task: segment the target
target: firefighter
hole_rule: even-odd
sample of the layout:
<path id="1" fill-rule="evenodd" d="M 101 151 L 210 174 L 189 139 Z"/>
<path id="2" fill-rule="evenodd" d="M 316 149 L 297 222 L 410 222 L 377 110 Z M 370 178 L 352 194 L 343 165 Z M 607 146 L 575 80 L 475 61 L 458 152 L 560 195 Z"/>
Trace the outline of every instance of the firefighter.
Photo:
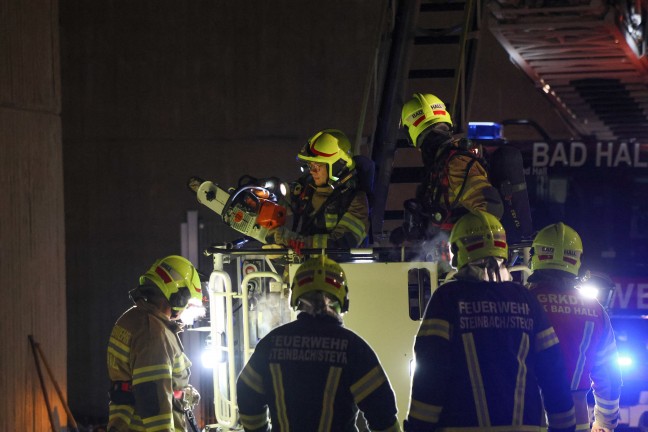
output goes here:
<path id="1" fill-rule="evenodd" d="M 444 103 L 436 95 L 415 93 L 412 99 L 405 103 L 402 109 L 401 125 L 407 130 L 410 144 L 420 150 L 424 167 L 424 176 L 416 192 L 416 198 L 405 201 L 405 222 L 401 228 L 393 231 L 390 239 L 392 243 L 400 245 L 404 240 L 418 240 L 433 238 L 441 230 L 449 232 L 454 222 L 467 212 L 479 210 L 488 212 L 501 219 L 504 209 L 499 192 L 491 184 L 488 179 L 484 161 L 479 157 L 478 150 L 469 140 L 453 137 L 453 123 Z"/>
<path id="2" fill-rule="evenodd" d="M 372 431 L 400 431 L 394 394 L 388 379 L 374 351 L 361 337 L 343 326 L 342 316 L 348 309 L 348 288 L 345 274 L 339 264 L 323 255 L 304 262 L 296 272 L 291 288 L 290 305 L 300 312 L 295 321 L 276 328 L 259 342 L 237 381 L 237 390 L 240 419 L 245 431 L 329 431 L 334 432 L 357 431 L 356 422 L 360 409 Z"/>
<path id="3" fill-rule="evenodd" d="M 479 212 L 464 215 L 454 226 L 450 235 L 453 265 L 458 269 L 455 278 L 439 287 L 430 298 L 414 344 L 416 364 L 412 385 L 410 404 L 405 430 L 411 432 L 442 430 L 463 431 L 489 430 L 494 431 L 540 431 L 542 406 L 540 388 L 544 399 L 550 431 L 573 431 L 575 423 L 574 409 L 557 338 L 536 298 L 523 286 L 511 281 L 505 266 L 508 254 L 505 232 L 497 218 L 489 213 Z"/>
<path id="4" fill-rule="evenodd" d="M 188 260 L 180 256 L 172 255 L 156 261 L 139 280 L 139 286 L 130 291 L 130 298 L 135 304 L 118 319 L 112 330 L 108 344 L 107 361 L 109 376 L 111 381 L 108 432 L 142 431 L 197 431 L 190 409 L 200 400 L 197 391 L 188 383 L 191 363 L 185 354 L 178 334 L 181 330 L 181 324 L 176 321 L 191 302 L 202 302 L 200 279 L 196 269 Z"/>
<path id="5" fill-rule="evenodd" d="M 352 248 L 360 246 L 366 239 L 369 227 L 369 209 L 367 193 L 358 187 L 358 172 L 349 140 L 342 131 L 335 129 L 325 129 L 312 136 L 297 156 L 298 160 L 305 162 L 310 175 L 294 190 L 292 210 L 294 215 L 293 228 L 281 227 L 273 231 L 274 243 L 298 249 L 307 248 Z"/>
<path id="6" fill-rule="evenodd" d="M 595 298 L 589 298 L 579 293 L 577 279 L 583 251 L 581 238 L 575 230 L 561 222 L 547 226 L 538 232 L 532 244 L 531 268 L 534 272 L 528 279 L 530 289 L 542 304 L 560 340 L 560 346 L 566 365 L 576 412 L 577 430 L 591 430 L 587 404 L 587 393 L 592 387 L 595 402 L 593 431 L 611 431 L 617 426 L 619 414 L 619 405 L 621 377 L 617 362 L 617 353 L 614 333 L 608 316 L 605 310 Z"/>

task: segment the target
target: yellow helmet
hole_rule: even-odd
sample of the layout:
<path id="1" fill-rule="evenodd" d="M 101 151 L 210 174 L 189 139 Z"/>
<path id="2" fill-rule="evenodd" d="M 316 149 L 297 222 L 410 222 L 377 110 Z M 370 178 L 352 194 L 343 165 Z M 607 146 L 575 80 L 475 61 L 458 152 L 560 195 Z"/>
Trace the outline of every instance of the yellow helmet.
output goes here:
<path id="1" fill-rule="evenodd" d="M 139 281 L 140 285 L 144 285 L 148 280 L 158 287 L 171 306 L 174 312 L 178 314 L 182 312 L 187 306 L 191 298 L 202 302 L 201 282 L 197 271 L 190 261 L 181 256 L 171 255 L 156 261 L 146 273 L 140 277 Z"/>
<path id="2" fill-rule="evenodd" d="M 453 125 L 449 112 L 448 114 L 445 104 L 437 96 L 429 94 L 414 93 L 412 99 L 405 103 L 402 109 L 401 122 L 402 126 L 406 128 L 410 137 L 413 146 L 417 148 L 417 139 L 421 132 L 430 126 L 439 123 L 447 123 L 451 130 Z"/>
<path id="3" fill-rule="evenodd" d="M 309 259 L 302 264 L 298 269 L 293 279 L 290 301 L 291 307 L 296 308 L 300 297 L 309 292 L 320 291 L 331 295 L 337 299 L 341 308 L 341 312 L 346 312 L 348 309 L 348 288 L 345 273 L 339 264 L 323 255 L 318 257 Z"/>
<path id="4" fill-rule="evenodd" d="M 489 213 L 481 211 L 467 214 L 460 218 L 453 226 L 449 239 L 450 244 L 453 255 L 453 264 L 458 270 L 473 260 L 489 257 L 499 257 L 504 259 L 508 259 L 508 248 L 505 231 L 499 220 L 493 215 Z"/>
<path id="5" fill-rule="evenodd" d="M 531 260 L 531 270 L 548 269 L 562 270 L 577 276 L 581 265 L 581 260 L 583 249 L 581 238 L 575 230 L 561 222 L 544 227 L 538 232 L 533 241 L 532 246 L 533 254 Z"/>
<path id="6" fill-rule="evenodd" d="M 297 157 L 298 159 L 309 162 L 326 163 L 328 168 L 329 183 L 337 182 L 348 173 L 355 168 L 355 164 L 350 142 L 346 135 L 341 130 L 333 129 L 325 129 L 313 135 L 299 153 Z"/>

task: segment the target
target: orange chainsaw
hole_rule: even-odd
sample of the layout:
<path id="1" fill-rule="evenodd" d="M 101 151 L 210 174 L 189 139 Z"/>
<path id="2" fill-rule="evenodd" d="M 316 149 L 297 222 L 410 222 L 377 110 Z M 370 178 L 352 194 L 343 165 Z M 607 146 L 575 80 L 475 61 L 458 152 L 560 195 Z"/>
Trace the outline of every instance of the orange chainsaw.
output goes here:
<path id="1" fill-rule="evenodd" d="M 223 222 L 235 230 L 262 243 L 266 244 L 266 236 L 272 230 L 285 224 L 287 209 L 279 202 L 285 198 L 285 193 L 280 189 L 285 186 L 277 179 L 258 179 L 248 176 L 244 176 L 240 178 L 238 188 L 223 189 L 213 182 L 196 177 L 191 177 L 188 182 L 188 187 L 196 194 L 198 201 L 222 217 Z"/>

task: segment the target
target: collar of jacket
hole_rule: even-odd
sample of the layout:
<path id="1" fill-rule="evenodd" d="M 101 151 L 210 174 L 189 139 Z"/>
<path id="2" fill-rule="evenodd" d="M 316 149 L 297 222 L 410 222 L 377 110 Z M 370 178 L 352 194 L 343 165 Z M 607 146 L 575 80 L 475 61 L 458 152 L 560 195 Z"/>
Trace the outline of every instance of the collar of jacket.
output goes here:
<path id="1" fill-rule="evenodd" d="M 330 324 L 343 325 L 342 318 L 338 319 L 332 316 L 325 314 L 312 315 L 308 313 L 304 312 L 300 312 L 297 317 L 297 320 L 302 320 L 300 321 L 315 323 L 315 322 L 323 324 Z"/>
<path id="2" fill-rule="evenodd" d="M 136 307 L 154 316 L 162 321 L 169 329 L 175 333 L 182 332 L 182 324 L 176 321 L 173 321 L 158 309 L 155 305 L 148 302 L 143 299 L 141 299 L 136 302 Z"/>
<path id="3" fill-rule="evenodd" d="M 577 278 L 570 273 L 561 270 L 547 269 L 540 270 L 536 270 L 528 277 L 527 281 L 531 284 L 546 285 L 550 285 L 556 288 L 573 289 L 577 283 Z"/>

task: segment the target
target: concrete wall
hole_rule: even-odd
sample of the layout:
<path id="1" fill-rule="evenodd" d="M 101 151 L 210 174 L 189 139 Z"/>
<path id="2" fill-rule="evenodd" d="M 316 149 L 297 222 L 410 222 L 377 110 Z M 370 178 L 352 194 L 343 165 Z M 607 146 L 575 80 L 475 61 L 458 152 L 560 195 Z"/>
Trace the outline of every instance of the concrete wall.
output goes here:
<path id="1" fill-rule="evenodd" d="M 51 430 L 48 412 L 28 339 L 29 334 L 38 343 L 55 381 L 65 395 L 67 388 L 66 362 L 67 358 L 65 286 L 65 262 L 63 191 L 63 164 L 60 109 L 61 103 L 58 26 L 58 2 L 54 0 L 28 0 L 7 5 L 5 1 L 0 8 L 0 271 L 2 276 L 3 322 L 0 332 L 4 347 L 0 352 L 0 394 L 4 395 L 0 404 L 0 431 L 38 431 Z M 57 430 L 67 423 L 66 415 L 42 360 L 40 364 L 51 409 L 51 417 Z"/>

